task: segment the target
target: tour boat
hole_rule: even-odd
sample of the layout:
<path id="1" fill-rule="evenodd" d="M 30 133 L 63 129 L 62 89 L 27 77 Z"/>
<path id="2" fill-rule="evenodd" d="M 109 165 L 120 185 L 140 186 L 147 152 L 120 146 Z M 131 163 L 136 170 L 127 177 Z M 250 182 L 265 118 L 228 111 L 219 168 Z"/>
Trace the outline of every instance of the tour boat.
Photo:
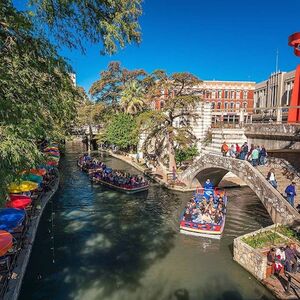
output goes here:
<path id="1" fill-rule="evenodd" d="M 101 178 L 92 177 L 91 180 L 96 183 L 99 183 L 107 187 L 130 194 L 140 192 L 145 191 L 149 189 L 149 185 L 148 182 L 141 186 L 132 187 L 127 185 L 118 186 L 106 181 L 99 179 Z"/>
<path id="2" fill-rule="evenodd" d="M 180 217 L 180 233 L 190 235 L 210 238 L 215 239 L 220 239 L 222 235 L 225 225 L 226 215 L 227 197 L 225 191 L 217 188 L 208 192 L 204 189 L 196 189 L 196 195 L 201 198 L 207 194 L 213 194 L 216 198 L 219 194 L 223 199 L 223 201 L 225 208 L 222 221 L 219 224 L 203 222 L 201 223 L 196 223 L 192 221 L 184 221 L 184 215 L 186 208 L 185 208 Z"/>

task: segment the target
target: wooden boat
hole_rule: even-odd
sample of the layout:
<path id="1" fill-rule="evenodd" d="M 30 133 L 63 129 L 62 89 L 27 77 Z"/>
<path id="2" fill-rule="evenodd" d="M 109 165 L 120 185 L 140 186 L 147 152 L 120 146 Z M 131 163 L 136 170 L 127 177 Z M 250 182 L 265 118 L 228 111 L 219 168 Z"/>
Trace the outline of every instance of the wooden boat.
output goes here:
<path id="1" fill-rule="evenodd" d="M 224 190 L 219 190 L 217 188 L 210 192 L 216 197 L 219 195 L 223 198 L 223 203 L 224 201 L 225 208 L 222 221 L 219 224 L 203 222 L 201 223 L 196 223 L 192 221 L 185 221 L 184 217 L 185 209 L 182 213 L 180 217 L 180 233 L 190 235 L 210 238 L 215 239 L 220 239 L 222 235 L 225 226 L 226 216 L 227 197 Z M 197 195 L 202 198 L 206 192 L 204 189 L 198 189 L 196 192 Z"/>
<path id="2" fill-rule="evenodd" d="M 146 185 L 135 187 L 131 187 L 124 185 L 121 186 L 115 185 L 109 182 L 101 180 L 100 178 L 92 177 L 91 180 L 96 183 L 99 183 L 105 186 L 115 190 L 124 192 L 128 194 L 130 194 L 145 191 L 149 189 L 149 184 L 147 183 L 144 184 Z"/>

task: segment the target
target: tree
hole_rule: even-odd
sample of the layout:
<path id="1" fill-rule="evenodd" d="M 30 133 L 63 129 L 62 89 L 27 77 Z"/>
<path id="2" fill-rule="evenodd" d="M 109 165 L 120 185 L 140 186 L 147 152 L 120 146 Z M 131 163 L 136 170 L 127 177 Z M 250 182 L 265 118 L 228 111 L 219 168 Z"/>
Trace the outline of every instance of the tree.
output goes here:
<path id="1" fill-rule="evenodd" d="M 114 118 L 108 126 L 104 137 L 105 141 L 112 145 L 114 145 L 123 150 L 127 150 L 131 147 L 136 147 L 138 140 L 138 131 L 137 124 L 135 120 L 132 116 L 122 113 L 120 113 Z"/>
<path id="2" fill-rule="evenodd" d="M 101 42 L 103 45 L 102 54 L 114 54 L 117 50 L 117 44 L 122 48 L 127 44 L 134 42 L 139 43 L 141 39 L 140 27 L 138 23 L 138 18 L 142 13 L 141 0 L 116 0 L 112 1 L 96 0 L 70 0 L 66 1 L 56 0 L 31 0 L 26 2 L 30 5 L 28 13 L 33 16 L 39 30 L 42 24 L 46 25 L 45 32 L 51 33 L 58 44 L 64 44 L 71 48 L 77 48 L 78 46 L 84 51 L 83 42 L 87 40 L 93 44 Z"/>
<path id="3" fill-rule="evenodd" d="M 51 44 L 45 32 L 51 32 L 56 39 L 57 44 L 62 42 L 73 48 L 83 35 L 91 42 L 96 43 L 102 40 L 104 48 L 103 52 L 112 53 L 116 51 L 118 43 L 122 48 L 128 42 L 139 42 L 140 36 L 137 19 L 141 12 L 139 0 L 97 1 L 72 0 L 68 1 L 52 0 L 31 0 L 28 11 L 18 11 L 11 0 L 2 0 L 0 6 L 0 151 L 0 197 L 4 194 L 9 183 L 19 176 L 21 170 L 30 168 L 41 162 L 43 158 L 37 147 L 37 141 L 43 139 L 60 139 L 65 136 L 76 117 L 76 108 L 85 101 L 81 91 L 75 88 L 70 78 L 71 68 L 57 52 L 57 48 Z M 39 30 L 46 28 L 43 33 Z"/>
<path id="4" fill-rule="evenodd" d="M 163 158 L 167 156 L 168 169 L 171 171 L 174 165 L 176 167 L 174 146 L 188 145 L 195 142 L 195 138 L 190 125 L 190 120 L 197 117 L 195 109 L 200 100 L 198 85 L 202 81 L 190 73 L 175 73 L 169 77 L 164 71 L 158 70 L 151 74 L 148 81 L 152 82 L 148 91 L 151 95 L 153 101 L 157 101 L 158 95 L 157 91 L 164 91 L 163 99 L 159 98 L 159 101 L 163 101 L 163 108 L 159 111 L 152 111 L 143 113 L 140 115 L 138 124 L 140 125 L 142 130 L 147 136 L 147 138 L 143 145 L 143 149 L 146 155 L 153 153 L 159 158 Z"/>
<path id="5" fill-rule="evenodd" d="M 175 149 L 175 153 L 176 163 L 178 163 L 180 166 L 182 163 L 182 162 L 194 159 L 199 153 L 197 147 L 198 146 L 192 146 L 190 147 L 183 147 L 179 148 L 179 147 Z"/>
<path id="6" fill-rule="evenodd" d="M 131 81 L 138 80 L 147 74 L 144 70 L 135 70 L 131 71 L 121 67 L 121 64 L 118 62 L 110 62 L 107 70 L 100 72 L 100 79 L 93 83 L 89 91 L 90 94 L 95 98 L 97 102 L 101 101 L 110 106 L 116 111 L 119 109 L 119 104 L 122 96 L 122 92 L 124 88 L 126 83 Z"/>
<path id="7" fill-rule="evenodd" d="M 140 112 L 146 108 L 145 97 L 145 91 L 142 86 L 138 81 L 134 80 L 133 80 L 126 83 L 125 84 L 123 91 L 121 93 L 120 105 L 123 111 L 126 113 L 134 115 Z"/>

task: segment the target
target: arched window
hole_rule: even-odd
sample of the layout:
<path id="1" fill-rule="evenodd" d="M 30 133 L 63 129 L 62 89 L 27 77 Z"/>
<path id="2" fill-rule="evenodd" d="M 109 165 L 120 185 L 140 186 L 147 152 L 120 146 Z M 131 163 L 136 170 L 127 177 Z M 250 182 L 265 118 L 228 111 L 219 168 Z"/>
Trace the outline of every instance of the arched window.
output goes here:
<path id="1" fill-rule="evenodd" d="M 227 110 L 228 110 L 228 102 L 224 102 L 224 109 Z"/>
<path id="2" fill-rule="evenodd" d="M 235 106 L 234 102 L 231 102 L 230 105 L 230 110 L 233 111 L 234 110 L 234 106 Z"/>
<path id="3" fill-rule="evenodd" d="M 217 110 L 220 110 L 221 108 L 221 102 L 218 102 L 217 105 Z"/>
<path id="4" fill-rule="evenodd" d="M 216 109 L 215 108 L 215 102 L 212 102 L 211 105 L 212 110 Z"/>
<path id="5" fill-rule="evenodd" d="M 243 108 L 245 108 L 246 110 L 247 106 L 247 102 L 243 102 Z"/>

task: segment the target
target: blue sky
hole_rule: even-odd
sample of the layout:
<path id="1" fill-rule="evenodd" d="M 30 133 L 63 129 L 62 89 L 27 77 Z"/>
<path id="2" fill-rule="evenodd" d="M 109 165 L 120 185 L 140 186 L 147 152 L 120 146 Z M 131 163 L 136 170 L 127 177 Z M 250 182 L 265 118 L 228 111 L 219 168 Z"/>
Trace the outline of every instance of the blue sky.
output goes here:
<path id="1" fill-rule="evenodd" d="M 287 45 L 288 35 L 300 30 L 300 0 L 286 0 L 280 3 L 269 0 L 212 0 L 208 1 L 198 0 L 145 0 L 143 4 L 143 14 L 140 20 L 142 31 L 142 42 L 139 46 L 131 45 L 120 51 L 116 56 L 100 56 L 101 45 L 88 45 L 85 56 L 78 51 L 64 49 L 61 53 L 68 58 L 77 75 L 77 83 L 88 90 L 93 81 L 99 79 L 99 72 L 107 67 L 109 62 L 115 60 L 119 61 L 128 69 L 142 68 L 149 72 L 158 69 L 164 69 L 169 73 L 187 71 L 192 73 L 205 80 L 215 79 L 222 80 L 243 80 L 260 81 L 266 79 L 271 72 L 275 71 L 276 48 L 279 52 L 279 69 L 285 71 L 293 70 L 300 61 L 293 54 L 292 48 Z"/>

